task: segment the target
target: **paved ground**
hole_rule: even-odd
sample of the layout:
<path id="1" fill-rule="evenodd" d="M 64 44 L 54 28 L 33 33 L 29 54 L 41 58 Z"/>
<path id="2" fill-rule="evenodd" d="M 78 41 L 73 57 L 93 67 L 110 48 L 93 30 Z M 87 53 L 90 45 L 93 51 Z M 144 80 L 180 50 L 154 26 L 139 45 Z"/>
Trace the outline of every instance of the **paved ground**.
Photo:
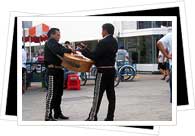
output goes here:
<path id="1" fill-rule="evenodd" d="M 118 87 L 115 88 L 116 92 L 116 100 L 115 120 L 120 121 L 168 121 L 172 120 L 172 114 L 171 103 L 169 103 L 169 87 L 167 82 L 160 80 L 161 76 L 159 75 L 138 75 L 136 79 L 132 82 L 121 82 Z M 86 119 L 90 110 L 92 103 L 94 81 L 92 81 L 85 86 L 82 86 L 80 91 L 69 91 L 65 90 L 62 101 L 62 109 L 64 114 L 70 117 L 70 121 L 82 121 Z M 44 89 L 40 89 L 40 85 L 36 84 L 32 84 L 32 88 L 25 93 L 22 98 L 23 100 L 23 120 L 27 121 L 40 121 L 44 119 L 45 107 L 45 100 L 46 92 Z M 106 117 L 107 109 L 107 103 L 106 94 L 104 94 L 103 100 L 101 106 L 98 116 L 98 120 L 102 120 Z"/>

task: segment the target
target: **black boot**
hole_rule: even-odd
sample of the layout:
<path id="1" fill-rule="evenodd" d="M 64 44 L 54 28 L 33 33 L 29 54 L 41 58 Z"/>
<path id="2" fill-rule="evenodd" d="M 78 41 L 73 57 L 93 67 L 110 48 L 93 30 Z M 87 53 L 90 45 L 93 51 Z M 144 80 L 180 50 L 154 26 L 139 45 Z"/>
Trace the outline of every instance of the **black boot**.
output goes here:
<path id="1" fill-rule="evenodd" d="M 47 117 L 46 116 L 45 121 L 58 121 L 51 116 Z"/>
<path id="2" fill-rule="evenodd" d="M 114 121 L 114 119 L 112 118 L 105 118 L 104 121 Z"/>
<path id="3" fill-rule="evenodd" d="M 66 116 L 65 117 L 62 113 L 58 115 L 54 115 L 54 118 L 57 119 L 68 120 L 70 118 Z"/>
<path id="4" fill-rule="evenodd" d="M 114 116 L 108 116 L 103 120 L 106 121 L 114 121 Z"/>
<path id="5" fill-rule="evenodd" d="M 98 121 L 97 115 L 96 117 L 95 115 L 94 119 L 90 119 L 89 117 L 84 121 Z"/>

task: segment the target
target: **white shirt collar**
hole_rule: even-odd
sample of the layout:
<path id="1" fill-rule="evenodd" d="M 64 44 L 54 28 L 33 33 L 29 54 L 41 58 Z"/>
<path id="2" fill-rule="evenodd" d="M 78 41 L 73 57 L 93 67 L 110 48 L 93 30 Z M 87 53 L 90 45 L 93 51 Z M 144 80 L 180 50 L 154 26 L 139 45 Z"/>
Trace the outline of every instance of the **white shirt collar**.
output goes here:
<path id="1" fill-rule="evenodd" d="M 104 39 L 112 34 L 109 34 L 103 37 L 103 39 Z"/>

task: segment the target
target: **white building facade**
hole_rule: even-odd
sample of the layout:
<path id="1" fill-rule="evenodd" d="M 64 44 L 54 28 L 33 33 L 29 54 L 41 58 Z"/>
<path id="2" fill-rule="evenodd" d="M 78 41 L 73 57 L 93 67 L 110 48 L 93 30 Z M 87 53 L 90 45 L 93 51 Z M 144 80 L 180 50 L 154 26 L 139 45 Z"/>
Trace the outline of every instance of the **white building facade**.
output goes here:
<path id="1" fill-rule="evenodd" d="M 173 24 L 169 21 L 116 21 L 112 22 L 108 22 L 113 24 L 115 28 L 115 32 L 114 35 L 117 39 L 119 44 L 119 49 L 122 45 L 129 53 L 130 59 L 130 63 L 136 63 L 137 65 L 137 70 L 140 71 L 158 71 L 157 66 L 157 58 L 158 50 L 156 47 L 156 42 L 164 35 L 168 32 L 168 30 L 172 25 Z M 51 27 L 56 27 L 60 29 L 61 33 L 61 38 L 60 42 L 63 43 L 66 41 L 69 41 L 75 44 L 78 42 L 85 42 L 88 46 L 90 48 L 93 50 L 97 44 L 98 40 L 102 39 L 101 34 L 101 28 L 102 24 L 106 23 L 106 21 L 102 22 L 44 22 Z M 44 48 L 38 45 L 33 49 L 35 53 L 42 48 Z M 42 22 L 33 22 L 33 26 L 38 24 Z M 33 46 L 33 42 L 31 45 Z M 44 44 L 43 42 L 42 45 Z"/>
<path id="2" fill-rule="evenodd" d="M 129 61 L 137 64 L 137 70 L 140 71 L 152 71 L 150 72 L 158 71 L 157 66 L 157 61 L 158 49 L 156 48 L 156 44 L 159 39 L 168 32 L 169 29 L 171 28 L 172 24 L 170 21 L 141 21 L 135 22 L 137 21 L 131 22 L 124 21 L 119 23 L 118 22 L 114 22 L 114 24 L 118 31 L 115 34 L 118 40 L 119 46 L 124 46 L 125 48 L 129 53 L 130 59 Z"/>

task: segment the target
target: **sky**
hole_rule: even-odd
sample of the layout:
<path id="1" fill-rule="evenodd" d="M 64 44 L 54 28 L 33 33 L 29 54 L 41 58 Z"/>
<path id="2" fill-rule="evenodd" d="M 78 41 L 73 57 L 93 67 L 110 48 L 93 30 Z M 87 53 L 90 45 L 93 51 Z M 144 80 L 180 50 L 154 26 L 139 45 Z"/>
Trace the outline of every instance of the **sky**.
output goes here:
<path id="1" fill-rule="evenodd" d="M 65 21 L 67 22 L 63 21 L 33 21 L 33 26 L 43 23 L 47 24 L 50 28 L 53 27 L 59 28 L 61 33 L 61 37 L 60 42 L 68 41 L 72 42 L 73 41 L 79 41 L 101 39 L 102 37 L 101 32 L 103 23 L 113 23 L 110 21 Z"/>

